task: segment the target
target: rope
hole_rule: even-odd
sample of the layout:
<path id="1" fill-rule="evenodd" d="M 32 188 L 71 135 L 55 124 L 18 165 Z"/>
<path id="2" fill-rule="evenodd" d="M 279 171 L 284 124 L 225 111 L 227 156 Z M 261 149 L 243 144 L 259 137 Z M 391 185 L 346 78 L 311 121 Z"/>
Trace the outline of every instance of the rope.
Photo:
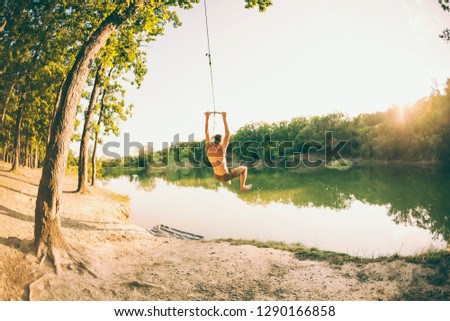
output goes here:
<path id="1" fill-rule="evenodd" d="M 204 0 L 204 11 L 205 15 L 206 31 L 207 38 L 208 52 L 206 55 L 208 58 L 209 63 L 210 75 L 211 90 L 214 115 L 213 118 L 213 133 L 215 133 L 216 114 L 215 95 L 214 85 L 213 72 L 212 64 L 211 51 L 210 40 L 209 29 L 207 13 L 207 5 L 206 0 Z"/>

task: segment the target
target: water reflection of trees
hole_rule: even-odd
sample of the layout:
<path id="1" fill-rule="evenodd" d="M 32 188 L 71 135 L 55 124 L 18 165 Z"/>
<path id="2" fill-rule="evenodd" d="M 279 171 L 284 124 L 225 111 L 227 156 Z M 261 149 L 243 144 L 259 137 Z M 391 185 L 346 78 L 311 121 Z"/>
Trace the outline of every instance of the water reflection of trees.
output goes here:
<path id="1" fill-rule="evenodd" d="M 425 168 L 381 167 L 377 168 L 355 168 L 347 173 L 349 183 L 343 183 L 343 192 L 347 194 L 352 193 L 356 199 L 370 204 L 387 205 L 390 217 L 397 223 L 410 224 L 430 230 L 436 235 L 442 235 L 447 242 L 450 238 L 450 216 L 449 212 L 450 204 L 449 194 L 450 180 L 450 172 L 435 169 Z"/>
<path id="2" fill-rule="evenodd" d="M 159 170 L 108 170 L 105 179 L 127 175 L 131 181 L 138 182 L 140 187 L 146 190 L 152 190 L 156 185 L 156 179 L 162 179 L 169 184 L 182 187 L 199 187 L 212 190 L 218 190 L 223 186 L 231 191 L 248 204 L 265 205 L 272 203 L 292 204 L 298 207 L 319 207 L 340 210 L 349 208 L 354 199 L 365 203 L 387 207 L 389 216 L 397 223 L 414 225 L 431 231 L 436 235 L 442 235 L 447 242 L 450 238 L 450 222 L 449 218 L 450 200 L 449 195 L 450 185 L 450 172 L 436 169 L 423 168 L 385 167 L 357 167 L 345 172 L 322 169 L 299 172 L 277 169 L 254 170 L 250 173 L 249 180 L 254 187 L 250 192 L 240 193 L 237 180 L 229 187 L 217 182 L 213 177 L 210 169 L 192 169 L 188 170 L 171 168 L 163 171 Z"/>

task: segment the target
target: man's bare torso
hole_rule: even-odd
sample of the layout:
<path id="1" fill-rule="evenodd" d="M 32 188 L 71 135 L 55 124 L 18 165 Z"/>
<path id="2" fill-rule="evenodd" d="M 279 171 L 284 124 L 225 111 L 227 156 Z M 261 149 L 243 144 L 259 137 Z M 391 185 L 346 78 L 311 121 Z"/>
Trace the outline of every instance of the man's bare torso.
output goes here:
<path id="1" fill-rule="evenodd" d="M 228 171 L 226 160 L 226 154 L 223 148 L 223 145 L 219 144 L 213 144 L 208 147 L 207 148 L 207 155 L 210 162 L 213 167 L 214 171 L 215 174 L 221 176 L 229 172 Z"/>

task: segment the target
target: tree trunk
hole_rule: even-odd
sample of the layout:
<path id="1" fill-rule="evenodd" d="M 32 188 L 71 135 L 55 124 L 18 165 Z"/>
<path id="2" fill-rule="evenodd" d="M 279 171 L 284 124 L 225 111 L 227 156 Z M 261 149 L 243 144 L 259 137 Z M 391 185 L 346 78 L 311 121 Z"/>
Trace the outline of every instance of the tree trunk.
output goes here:
<path id="1" fill-rule="evenodd" d="M 5 103 L 4 109 L 3 110 L 1 119 L 0 124 L 1 125 L 3 125 L 4 121 L 6 117 L 7 104 Z"/>
<path id="2" fill-rule="evenodd" d="M 34 161 L 33 168 L 37 169 L 38 167 L 38 163 L 39 151 L 38 153 L 39 148 L 39 144 L 38 140 L 36 140 L 34 154 Z"/>
<path id="3" fill-rule="evenodd" d="M 95 132 L 94 145 L 91 162 L 92 168 L 92 174 L 91 185 L 95 187 L 96 177 L 96 155 L 98 143 L 98 139 L 99 133 L 98 131 Z M 104 109 L 104 100 L 106 93 L 106 89 L 105 87 L 104 92 L 102 98 L 101 106 L 99 114 L 98 122 L 97 123 L 99 129 L 102 121 L 102 120 Z"/>
<path id="4" fill-rule="evenodd" d="M 22 107 L 20 106 L 17 112 L 16 125 L 15 124 L 14 143 L 14 153 L 13 164 L 11 170 L 12 172 L 19 173 L 20 159 L 20 134 L 22 119 L 23 118 L 22 111 Z"/>
<path id="5" fill-rule="evenodd" d="M 71 136 L 73 132 L 77 106 L 79 102 L 84 84 L 88 76 L 90 65 L 110 35 L 116 31 L 117 27 L 125 21 L 133 12 L 137 4 L 132 4 L 125 12 L 119 15 L 117 9 L 103 21 L 97 29 L 81 48 L 71 69 L 64 82 L 55 116 L 51 128 L 50 140 L 47 145 L 41 178 L 38 191 L 35 212 L 34 242 L 38 258 L 48 257 L 52 259 L 58 272 L 61 265 L 61 252 L 68 253 L 68 247 L 62 235 L 60 224 L 60 206 L 63 182 Z"/>
<path id="6" fill-rule="evenodd" d="M 10 148 L 10 141 L 11 135 L 9 131 L 8 132 L 7 138 L 5 142 L 6 158 L 7 163 L 11 163 L 10 161 L 11 155 L 10 150 L 9 146 Z"/>
<path id="7" fill-rule="evenodd" d="M 91 186 L 95 186 L 96 180 L 96 154 L 98 142 L 98 132 L 95 133 L 94 146 L 91 161 L 92 171 L 91 182 Z"/>
<path id="8" fill-rule="evenodd" d="M 95 132 L 94 145 L 91 161 L 92 171 L 91 182 L 91 186 L 95 186 L 96 180 L 96 155 L 98 143 L 98 140 L 99 132 L 102 121 L 105 105 L 104 101 L 108 91 L 108 87 L 104 87 L 103 90 L 101 101 L 100 105 L 101 105 L 99 113 L 99 117 L 97 123 L 97 131 Z M 114 69 L 114 67 L 112 67 L 109 71 L 106 79 L 110 79 L 111 76 Z"/>
<path id="9" fill-rule="evenodd" d="M 50 120 L 47 135 L 47 143 L 51 142 L 50 141 L 50 138 L 53 121 L 54 121 L 58 107 L 60 103 L 60 100 L 62 95 L 62 91 L 64 84 L 65 80 L 60 86 L 58 93 L 57 99 L 55 104 L 53 108 L 53 112 Z"/>
<path id="10" fill-rule="evenodd" d="M 14 84 L 12 84 L 9 91 L 8 95 L 4 103 L 4 106 L 3 110 L 0 124 L 3 125 L 4 121 L 5 121 L 7 108 L 8 104 L 12 94 L 14 88 Z"/>
<path id="11" fill-rule="evenodd" d="M 97 102 L 98 95 L 101 87 L 101 80 L 103 71 L 101 66 L 99 66 L 97 71 L 93 88 L 90 99 L 89 105 L 85 115 L 85 119 L 83 131 L 80 144 L 80 148 L 78 164 L 78 185 L 77 192 L 84 193 L 88 192 L 88 147 L 90 138 L 91 126 L 95 110 L 95 106 Z"/>
<path id="12" fill-rule="evenodd" d="M 26 137 L 25 148 L 24 165 L 24 166 L 29 167 L 29 136 L 29 131 L 27 131 Z"/>

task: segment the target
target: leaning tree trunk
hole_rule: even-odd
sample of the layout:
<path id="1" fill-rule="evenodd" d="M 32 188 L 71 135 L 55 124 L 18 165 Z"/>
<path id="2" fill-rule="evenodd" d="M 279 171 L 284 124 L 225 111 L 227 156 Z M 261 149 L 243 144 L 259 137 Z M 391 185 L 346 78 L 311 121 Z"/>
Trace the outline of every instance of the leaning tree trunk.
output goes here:
<path id="1" fill-rule="evenodd" d="M 80 144 L 80 150 L 78 164 L 78 185 L 77 192 L 84 193 L 88 192 L 88 148 L 90 136 L 92 122 L 95 110 L 95 106 L 97 102 L 98 96 L 101 87 L 102 67 L 100 64 L 97 71 L 93 88 L 90 99 L 90 102 L 85 115 L 85 119 L 83 131 Z"/>
<path id="2" fill-rule="evenodd" d="M 61 265 L 61 259 L 69 253 L 69 249 L 63 237 L 60 224 L 60 207 L 62 188 L 71 136 L 73 132 L 77 106 L 79 102 L 84 84 L 88 76 L 90 65 L 108 38 L 133 12 L 137 5 L 133 4 L 123 13 L 119 14 L 117 9 L 103 21 L 97 29 L 81 48 L 72 67 L 64 81 L 55 116 L 52 123 L 50 139 L 47 145 L 41 178 L 38 191 L 35 212 L 34 242 L 38 258 L 52 258 L 58 273 Z"/>
<path id="3" fill-rule="evenodd" d="M 53 108 L 53 112 L 52 112 L 51 116 L 47 133 L 47 143 L 49 143 L 51 134 L 52 126 L 54 120 L 56 115 L 62 94 L 62 90 L 64 85 L 64 81 L 60 86 L 59 91 L 58 89 L 58 94 L 56 102 Z"/>
<path id="4" fill-rule="evenodd" d="M 13 172 L 17 173 L 19 172 L 20 160 L 20 133 L 21 125 L 23 117 L 22 112 L 22 107 L 19 107 L 17 114 L 15 129 L 14 138 L 14 147 L 13 164 L 11 170 Z"/>

